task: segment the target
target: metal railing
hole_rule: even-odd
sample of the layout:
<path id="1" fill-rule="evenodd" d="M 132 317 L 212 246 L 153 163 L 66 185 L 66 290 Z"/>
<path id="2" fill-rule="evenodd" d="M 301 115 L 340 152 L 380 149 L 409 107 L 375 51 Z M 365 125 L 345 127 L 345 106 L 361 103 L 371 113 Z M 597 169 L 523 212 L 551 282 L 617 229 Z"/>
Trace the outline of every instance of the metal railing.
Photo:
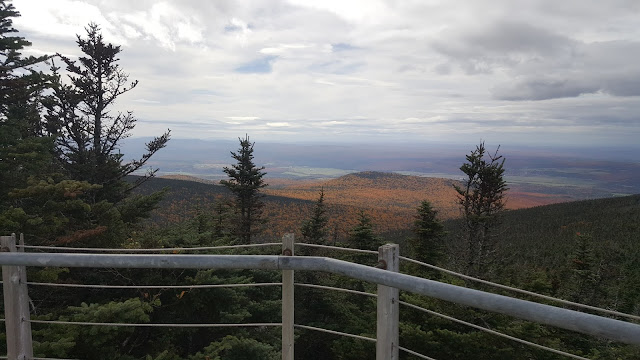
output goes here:
<path id="1" fill-rule="evenodd" d="M 34 358 L 21 342 L 31 337 L 29 315 L 25 266 L 50 267 L 135 268 L 248 269 L 283 270 L 282 290 L 283 294 L 282 331 L 283 359 L 293 359 L 293 329 L 306 327 L 293 324 L 293 271 L 299 270 L 328 272 L 378 284 L 378 304 L 377 359 L 397 359 L 399 347 L 398 340 L 398 290 L 402 290 L 489 311 L 513 316 L 518 318 L 631 344 L 640 345 L 640 325 L 631 323 L 471 289 L 398 273 L 397 266 L 399 259 L 396 245 L 383 246 L 380 251 L 381 269 L 324 257 L 293 257 L 293 235 L 283 237 L 283 255 L 174 255 L 31 253 L 16 252 L 15 237 L 2 237 L 3 253 L 0 253 L 0 263 L 3 267 L 7 338 L 10 360 L 21 355 L 26 359 Z"/>

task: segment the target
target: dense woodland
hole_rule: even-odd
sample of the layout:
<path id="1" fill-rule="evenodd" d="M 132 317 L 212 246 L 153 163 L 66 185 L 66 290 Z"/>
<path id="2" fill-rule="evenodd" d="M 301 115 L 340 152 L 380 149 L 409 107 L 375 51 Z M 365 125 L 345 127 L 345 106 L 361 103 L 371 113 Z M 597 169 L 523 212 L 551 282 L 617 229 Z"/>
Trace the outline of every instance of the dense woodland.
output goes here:
<path id="1" fill-rule="evenodd" d="M 299 241 L 375 250 L 385 242 L 399 243 L 403 255 L 475 276 L 548 295 L 640 315 L 640 195 L 543 206 L 520 210 L 507 210 L 508 188 L 502 176 L 509 161 L 478 144 L 461 163 L 461 182 L 370 172 L 349 175 L 320 185 L 298 185 L 270 192 L 264 168 L 253 162 L 254 145 L 246 135 L 236 149 L 230 149 L 228 179 L 219 185 L 154 178 L 154 170 L 140 176 L 148 159 L 170 143 L 168 130 L 148 143 L 141 159 L 125 163 L 117 145 L 136 127 L 132 111 L 117 112 L 113 107 L 116 97 L 136 87 L 117 63 L 121 48 L 104 42 L 95 23 L 76 39 L 83 54 L 76 62 L 61 55 L 38 58 L 22 56 L 20 52 L 31 44 L 15 34 L 11 20 L 20 14 L 5 0 L 0 1 L 2 63 L 0 81 L 2 103 L 0 118 L 0 229 L 3 235 L 21 232 L 29 245 L 123 248 L 167 248 L 277 242 L 284 232 L 294 232 Z M 30 286 L 32 319 L 95 322 L 162 323 L 278 323 L 282 317 L 279 286 L 196 289 L 144 288 L 151 285 L 183 285 L 280 282 L 280 272 L 247 270 L 175 270 L 29 268 L 29 282 L 88 284 L 136 285 L 138 289 L 101 289 Z M 33 323 L 34 355 L 49 358 L 174 360 L 183 359 L 280 359 L 280 329 L 276 327 L 192 328 L 98 327 Z M 401 308 L 401 346 L 438 359 L 558 359 L 562 357 L 506 340 L 409 308 Z M 488 328 L 593 359 L 640 359 L 640 348 L 539 325 L 402 292 L 402 300 Z M 375 298 L 309 288 L 297 288 L 295 323 L 375 338 Z M 296 332 L 296 359 L 370 359 L 376 357 L 373 343 L 298 328 Z M 295 281 L 374 292 L 375 285 L 322 273 L 297 272 Z M 487 289 L 435 271 L 403 264 L 401 272 L 464 286 Z M 328 256 L 374 266 L 375 256 L 306 249 L 296 255 Z M 215 252 L 227 254 L 278 254 L 278 247 Z M 4 351 L 4 334 L 0 335 L 0 353 Z"/>

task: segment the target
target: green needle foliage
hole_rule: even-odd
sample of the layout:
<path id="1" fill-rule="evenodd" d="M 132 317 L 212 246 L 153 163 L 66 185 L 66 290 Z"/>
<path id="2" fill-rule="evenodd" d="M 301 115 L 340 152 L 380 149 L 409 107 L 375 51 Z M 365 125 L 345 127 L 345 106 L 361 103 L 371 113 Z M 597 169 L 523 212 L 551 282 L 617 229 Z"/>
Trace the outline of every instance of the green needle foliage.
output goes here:
<path id="1" fill-rule="evenodd" d="M 324 190 L 321 189 L 318 199 L 314 205 L 313 212 L 310 218 L 304 221 L 301 228 L 301 232 L 305 241 L 315 244 L 325 244 L 327 235 L 327 229 L 326 229 L 329 219 L 326 213 L 326 208 L 324 202 Z"/>
<path id="2" fill-rule="evenodd" d="M 73 181 L 64 177 L 57 162 L 53 136 L 47 131 L 46 123 L 41 117 L 43 94 L 51 85 L 53 77 L 38 70 L 38 66 L 47 60 L 47 57 L 23 57 L 20 51 L 32 44 L 21 36 L 15 36 L 12 19 L 21 15 L 12 5 L 4 1 L 0 1 L 0 53 L 2 57 L 0 68 L 0 228 L 3 232 L 22 232 L 31 244 L 50 243 L 57 237 L 67 235 L 75 229 L 77 221 L 83 218 L 88 206 L 78 195 L 85 191 L 95 191 L 99 188 L 86 183 Z"/>
<path id="3" fill-rule="evenodd" d="M 168 143 L 170 130 L 146 144 L 146 151 L 140 159 L 126 163 L 122 162 L 123 155 L 119 151 L 120 142 L 128 137 L 135 126 L 136 120 L 131 111 L 123 112 L 115 112 L 112 108 L 118 97 L 134 89 L 138 85 L 137 81 L 128 82 L 128 76 L 119 66 L 117 57 L 121 51 L 120 47 L 104 41 L 98 25 L 91 23 L 86 29 L 86 38 L 77 35 L 77 44 L 84 55 L 79 58 L 77 62 L 58 54 L 66 66 L 67 76 L 70 84 L 64 83 L 57 67 L 53 67 L 55 78 L 53 95 L 46 101 L 48 127 L 57 136 L 56 141 L 60 161 L 68 176 L 74 179 L 102 185 L 102 189 L 95 193 L 96 200 L 106 200 L 112 203 L 118 203 L 128 196 L 131 185 L 123 181 L 124 177 L 141 169 L 152 156 Z M 158 169 L 150 169 L 146 176 L 141 177 L 139 181 L 144 181 L 153 175 Z"/>
<path id="4" fill-rule="evenodd" d="M 411 257 L 414 259 L 433 265 L 439 264 L 444 254 L 444 237 L 446 233 L 444 230 L 444 226 L 437 218 L 437 210 L 434 209 L 429 201 L 425 200 L 418 207 L 413 229 L 415 236 L 410 238 L 407 243 Z M 440 272 L 436 271 L 426 271 L 432 277 L 439 277 Z M 417 273 L 424 273 L 424 267 L 413 266 L 414 270 L 421 270 Z"/>
<path id="5" fill-rule="evenodd" d="M 466 156 L 466 162 L 459 168 L 466 176 L 462 186 L 453 185 L 458 195 L 458 202 L 461 208 L 464 221 L 464 232 L 467 244 L 466 255 L 466 271 L 469 275 L 476 276 L 485 275 L 489 268 L 495 261 L 495 254 L 497 237 L 495 231 L 505 206 L 504 195 L 508 188 L 504 176 L 504 167 L 505 159 L 498 154 L 499 146 L 494 154 L 487 154 L 484 143 L 482 141 L 471 154 Z"/>
<path id="6" fill-rule="evenodd" d="M 158 169 L 151 169 L 134 183 L 126 182 L 124 177 L 141 169 L 152 156 L 166 145 L 169 139 L 169 130 L 146 144 L 146 151 L 140 159 L 125 163 L 119 149 L 122 141 L 130 136 L 136 121 L 131 111 L 117 113 L 112 107 L 118 97 L 136 87 L 137 81 L 128 82 L 128 75 L 123 72 L 118 63 L 121 47 L 105 42 L 97 25 L 92 23 L 86 29 L 86 37 L 77 36 L 77 43 L 83 55 L 76 61 L 58 54 L 66 66 L 67 82 L 63 81 L 58 67 L 52 66 L 53 76 L 52 93 L 43 103 L 46 109 L 46 130 L 55 136 L 56 159 L 65 178 L 93 185 L 87 191 L 75 193 L 75 197 L 80 198 L 90 205 L 84 228 L 80 228 L 65 237 L 56 239 L 57 243 L 73 243 L 77 245 L 110 246 L 121 244 L 138 222 L 146 218 L 162 197 L 162 192 L 146 196 L 131 196 L 131 190 L 155 174 Z"/>
<path id="7" fill-rule="evenodd" d="M 363 211 L 361 211 L 358 218 L 358 222 L 355 227 L 352 228 L 349 235 L 349 243 L 352 248 L 368 250 L 376 250 L 377 252 L 379 246 L 382 245 L 382 240 L 375 234 L 371 218 Z"/>
<path id="8" fill-rule="evenodd" d="M 267 186 L 263 179 L 266 174 L 263 167 L 258 167 L 254 164 L 253 159 L 254 143 L 251 143 L 247 134 L 244 139 L 239 138 L 240 144 L 240 149 L 236 152 L 231 152 L 232 158 L 238 162 L 229 167 L 225 167 L 224 171 L 230 179 L 219 182 L 231 191 L 236 196 L 235 207 L 237 214 L 236 236 L 241 244 L 249 244 L 251 241 L 251 236 L 257 232 L 257 225 L 261 223 L 262 208 L 264 205 L 262 201 L 263 196 L 259 190 Z"/>

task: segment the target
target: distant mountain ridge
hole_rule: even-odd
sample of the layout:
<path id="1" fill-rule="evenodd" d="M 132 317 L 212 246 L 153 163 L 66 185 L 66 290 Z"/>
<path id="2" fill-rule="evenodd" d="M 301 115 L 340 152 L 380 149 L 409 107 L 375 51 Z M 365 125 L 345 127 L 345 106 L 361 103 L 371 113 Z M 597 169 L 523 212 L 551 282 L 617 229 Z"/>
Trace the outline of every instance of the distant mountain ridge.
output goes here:
<path id="1" fill-rule="evenodd" d="M 635 155 L 637 151 L 593 148 L 568 148 L 526 147 L 510 145 L 500 147 L 500 152 L 506 159 L 506 179 L 514 193 L 525 196 L 527 201 L 518 201 L 517 208 L 554 202 L 594 198 L 602 198 L 640 193 L 640 163 Z M 281 179 L 321 181 L 363 171 L 393 172 L 424 177 L 437 177 L 458 180 L 464 176 L 459 169 L 467 154 L 474 148 L 475 144 L 462 145 L 426 143 L 420 144 L 322 144 L 305 142 L 301 144 L 271 143 L 256 137 L 255 154 L 255 163 L 266 168 L 268 176 Z M 172 139 L 167 148 L 160 151 L 148 162 L 149 166 L 160 169 L 159 175 L 191 176 L 216 181 L 226 177 L 223 170 L 231 161 L 230 152 L 237 149 L 237 142 L 234 137 L 227 140 Z M 135 158 L 144 147 L 144 139 L 127 139 L 121 150 L 126 159 Z M 499 144 L 487 144 L 488 148 L 493 149 Z"/>

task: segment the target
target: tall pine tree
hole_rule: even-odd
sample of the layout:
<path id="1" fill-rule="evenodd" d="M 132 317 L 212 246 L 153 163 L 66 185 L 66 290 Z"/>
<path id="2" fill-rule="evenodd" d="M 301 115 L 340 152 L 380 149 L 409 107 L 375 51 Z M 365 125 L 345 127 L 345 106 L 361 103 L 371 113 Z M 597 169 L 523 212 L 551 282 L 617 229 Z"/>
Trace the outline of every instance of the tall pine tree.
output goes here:
<path id="1" fill-rule="evenodd" d="M 41 114 L 44 91 L 50 87 L 52 77 L 41 72 L 37 67 L 49 57 L 22 57 L 21 51 L 32 44 L 16 34 L 12 19 L 21 15 L 12 5 L 0 0 L 0 124 L 1 128 L 0 135 L 0 229 L 5 232 L 24 233 L 28 242 L 34 244 L 50 242 L 58 236 L 63 236 L 73 230 L 75 221 L 82 217 L 87 204 L 75 195 L 93 188 L 90 184 L 64 179 L 55 161 L 54 138 L 47 134 Z"/>
<path id="2" fill-rule="evenodd" d="M 321 189 L 318 199 L 314 205 L 313 212 L 310 218 L 304 221 L 301 230 L 303 237 L 307 242 L 315 244 L 323 244 L 326 242 L 328 218 L 326 214 L 326 210 L 324 202 L 324 190 Z"/>
<path id="3" fill-rule="evenodd" d="M 263 206 L 261 189 L 267 186 L 263 179 L 266 174 L 263 167 L 258 167 L 254 164 L 253 159 L 254 143 L 250 142 L 248 135 L 243 139 L 239 137 L 240 147 L 237 152 L 231 152 L 232 158 L 237 162 L 229 167 L 224 167 L 224 171 L 230 179 L 219 182 L 231 191 L 236 196 L 235 206 L 238 216 L 235 232 L 240 243 L 245 244 L 250 244 L 252 235 L 256 232 L 256 225 L 262 221 L 262 210 Z"/>
<path id="4" fill-rule="evenodd" d="M 23 57 L 21 51 L 32 44 L 24 38 L 16 35 L 17 30 L 13 26 L 13 18 L 21 16 L 13 5 L 2 0 L 0 4 L 0 124 L 2 128 L 0 135 L 0 202 L 8 201 L 9 191 L 14 188 L 24 186 L 28 177 L 39 173 L 48 168 L 52 152 L 52 139 L 42 137 L 40 112 L 42 92 L 48 85 L 48 77 L 36 69 L 37 65 L 47 59 L 46 57 Z"/>
<path id="5" fill-rule="evenodd" d="M 437 210 L 434 209 L 429 201 L 424 200 L 417 209 L 413 229 L 415 236 L 409 239 L 408 243 L 411 255 L 415 259 L 433 265 L 437 264 L 441 259 L 443 252 L 443 238 L 445 234 L 444 226 L 437 218 Z M 425 271 L 432 277 L 440 275 L 434 271 Z"/>
<path id="6" fill-rule="evenodd" d="M 379 245 L 382 245 L 382 241 L 379 237 L 375 235 L 371 219 L 364 211 L 360 211 L 358 218 L 358 224 L 350 230 L 349 237 L 349 244 L 354 248 L 368 250 L 378 250 Z"/>
<path id="7" fill-rule="evenodd" d="M 54 79 L 52 94 L 43 102 L 47 111 L 45 128 L 47 132 L 55 136 L 56 158 L 65 178 L 91 185 L 73 193 L 73 198 L 86 200 L 85 210 L 76 217 L 77 225 L 72 233 L 57 239 L 58 243 L 81 243 L 94 246 L 119 246 L 140 220 L 147 217 L 160 200 L 162 194 L 158 193 L 147 196 L 131 195 L 131 189 L 155 174 L 153 169 L 133 183 L 125 181 L 125 177 L 142 168 L 152 155 L 165 146 L 169 139 L 169 131 L 146 144 L 146 151 L 140 159 L 124 163 L 119 149 L 123 140 L 130 136 L 136 121 L 131 112 L 116 112 L 113 108 L 116 99 L 136 86 L 138 81 L 128 82 L 128 75 L 124 73 L 118 64 L 120 47 L 105 42 L 96 23 L 86 27 L 87 37 L 77 36 L 77 43 L 84 55 L 75 61 L 61 55 L 57 55 L 66 65 L 68 81 L 64 82 L 57 66 L 52 66 Z"/>

